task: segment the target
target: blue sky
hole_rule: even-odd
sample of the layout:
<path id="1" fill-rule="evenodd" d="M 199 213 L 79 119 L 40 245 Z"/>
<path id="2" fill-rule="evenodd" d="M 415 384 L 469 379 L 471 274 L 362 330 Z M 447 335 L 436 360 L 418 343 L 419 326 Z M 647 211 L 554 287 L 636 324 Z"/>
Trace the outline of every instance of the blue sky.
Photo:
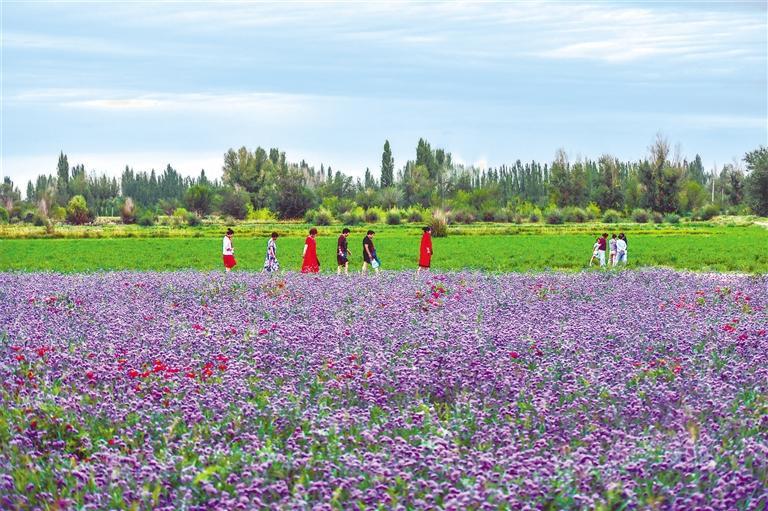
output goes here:
<path id="1" fill-rule="evenodd" d="M 143 2 L 18 2 L 2 1 L 2 168 L 21 187 L 39 173 L 54 173 L 59 150 L 67 152 L 71 164 L 84 163 L 87 169 L 117 175 L 127 163 L 137 170 L 162 169 L 168 163 L 186 174 L 220 175 L 224 151 L 231 147 L 280 147 L 291 161 L 305 160 L 359 176 L 369 167 L 378 175 L 383 141 L 390 139 L 397 168 L 413 157 L 419 136 L 450 151 L 458 162 L 483 166 L 535 159 L 549 162 L 560 147 L 573 159 L 610 153 L 622 159 L 641 159 L 659 131 L 687 158 L 700 153 L 707 167 L 729 163 L 768 141 L 768 31 L 766 2 L 369 2 L 365 3 Z"/>

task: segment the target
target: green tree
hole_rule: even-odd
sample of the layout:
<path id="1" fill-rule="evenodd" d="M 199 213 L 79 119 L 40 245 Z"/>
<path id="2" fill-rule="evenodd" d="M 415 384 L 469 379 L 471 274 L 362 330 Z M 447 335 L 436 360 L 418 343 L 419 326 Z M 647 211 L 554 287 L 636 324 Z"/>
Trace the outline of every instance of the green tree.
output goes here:
<path id="1" fill-rule="evenodd" d="M 0 186 L 0 206 L 3 206 L 6 210 L 11 211 L 13 208 L 16 202 L 20 201 L 20 192 L 9 176 L 5 176 L 2 183 Z"/>
<path id="2" fill-rule="evenodd" d="M 761 147 L 746 154 L 744 158 L 747 164 L 747 168 L 749 175 L 746 181 L 746 191 L 748 203 L 751 208 L 757 215 L 764 216 L 768 216 L 768 148 L 761 146 Z"/>
<path id="3" fill-rule="evenodd" d="M 201 185 L 194 185 L 187 190 L 185 200 L 187 207 L 201 216 L 206 216 L 211 212 L 213 200 L 213 193 L 210 187 Z"/>
<path id="4" fill-rule="evenodd" d="M 384 188 L 392 186 L 394 183 L 394 162 L 389 141 L 385 140 L 382 156 L 380 186 Z M 366 189 L 368 186 L 366 183 Z"/>
<path id="5" fill-rule="evenodd" d="M 243 190 L 239 190 L 228 188 L 222 192 L 221 212 L 226 215 L 228 215 L 240 220 L 245 219 L 248 213 L 248 205 L 250 202 L 250 197 L 248 193 Z"/>
<path id="6" fill-rule="evenodd" d="M 69 223 L 76 225 L 81 225 L 90 222 L 93 218 L 88 208 L 86 200 L 82 195 L 74 195 L 69 201 L 66 208 L 66 218 Z"/>
<path id="7" fill-rule="evenodd" d="M 59 205 L 66 206 L 69 199 L 69 193 L 68 189 L 69 183 L 69 166 L 67 157 L 62 151 L 60 154 L 57 166 L 57 178 L 56 182 L 57 194 L 57 201 Z"/>

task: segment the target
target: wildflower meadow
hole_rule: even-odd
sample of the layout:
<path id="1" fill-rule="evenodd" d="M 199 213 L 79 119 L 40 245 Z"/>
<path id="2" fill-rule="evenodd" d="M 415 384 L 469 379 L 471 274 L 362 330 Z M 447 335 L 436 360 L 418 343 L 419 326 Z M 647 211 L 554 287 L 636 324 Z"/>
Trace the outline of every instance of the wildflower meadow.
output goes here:
<path id="1" fill-rule="evenodd" d="M 764 509 L 768 504 L 768 277 L 641 270 L 637 271 L 490 275 L 480 273 L 422 274 L 396 272 L 351 277 L 205 272 L 6 273 L 0 273 L 0 504 L 2 509 L 660 509 Z"/>

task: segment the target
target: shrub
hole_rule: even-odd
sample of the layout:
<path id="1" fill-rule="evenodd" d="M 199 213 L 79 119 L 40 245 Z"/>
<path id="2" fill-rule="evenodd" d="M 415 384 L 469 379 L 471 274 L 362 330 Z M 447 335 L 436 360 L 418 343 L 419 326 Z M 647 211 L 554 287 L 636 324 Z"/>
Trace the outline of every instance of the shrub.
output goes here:
<path id="1" fill-rule="evenodd" d="M 595 220 L 601 217 L 601 209 L 595 202 L 591 202 L 586 206 L 585 210 L 588 220 Z"/>
<path id="2" fill-rule="evenodd" d="M 153 226 L 156 221 L 156 216 L 153 211 L 148 209 L 143 211 L 137 216 L 136 223 L 141 226 Z"/>
<path id="3" fill-rule="evenodd" d="M 512 213 L 508 210 L 505 207 L 494 212 L 493 220 L 497 222 L 509 222 L 511 217 L 512 217 Z"/>
<path id="4" fill-rule="evenodd" d="M 320 208 L 317 212 L 314 219 L 314 224 L 321 226 L 328 226 L 332 224 L 334 219 L 330 211 L 324 208 Z"/>
<path id="5" fill-rule="evenodd" d="M 50 210 L 48 217 L 52 220 L 61 222 L 65 220 L 66 216 L 66 209 L 58 205 L 53 205 Z"/>
<path id="6" fill-rule="evenodd" d="M 474 211 L 468 208 L 462 208 L 451 212 L 451 218 L 454 222 L 464 224 L 471 224 L 475 222 L 476 218 Z"/>
<path id="7" fill-rule="evenodd" d="M 602 218 L 602 222 L 607 223 L 618 223 L 621 219 L 621 214 L 617 211 L 613 209 L 609 209 L 604 212 Z"/>
<path id="8" fill-rule="evenodd" d="M 652 216 L 653 218 L 653 222 L 657 224 L 663 223 L 664 219 L 664 215 L 663 215 L 659 212 L 653 212 Z"/>
<path id="9" fill-rule="evenodd" d="M 445 214 L 442 210 L 435 210 L 432 214 L 431 222 L 430 225 L 432 229 L 432 237 L 447 237 L 448 233 L 448 223 L 447 218 Z"/>
<path id="10" fill-rule="evenodd" d="M 412 208 L 408 213 L 408 221 L 414 223 L 419 223 L 423 222 L 423 216 L 422 212 L 415 208 Z"/>
<path id="11" fill-rule="evenodd" d="M 365 212 L 364 218 L 367 223 L 379 223 L 384 216 L 384 212 L 379 208 L 371 207 L 373 208 L 368 208 Z"/>
<path id="12" fill-rule="evenodd" d="M 386 223 L 389 225 L 400 225 L 402 218 L 400 212 L 394 209 L 388 211 L 386 217 Z"/>
<path id="13" fill-rule="evenodd" d="M 699 217 L 703 220 L 709 220 L 718 215 L 720 211 L 717 205 L 713 204 L 709 204 L 700 210 Z"/>
<path id="14" fill-rule="evenodd" d="M 194 213 L 188 213 L 187 217 L 186 218 L 187 224 L 192 227 L 193 227 L 197 226 L 201 224 L 201 218 L 197 215 Z"/>
<path id="15" fill-rule="evenodd" d="M 123 224 L 131 224 L 135 223 L 136 219 L 136 215 L 135 206 L 133 201 L 130 197 L 126 197 L 124 202 L 120 209 L 120 213 L 121 219 Z"/>
<path id="16" fill-rule="evenodd" d="M 250 197 L 248 193 L 242 190 L 228 189 L 222 193 L 221 212 L 226 215 L 229 215 L 239 220 L 245 219 L 249 211 Z"/>
<path id="17" fill-rule="evenodd" d="M 363 216 L 357 211 L 353 210 L 342 214 L 341 217 L 341 221 L 346 225 L 356 226 L 363 223 Z"/>
<path id="18" fill-rule="evenodd" d="M 561 210 L 556 208 L 553 208 L 546 211 L 545 220 L 547 224 L 553 225 L 558 224 L 562 224 L 564 220 L 564 216 Z"/>
<path id="19" fill-rule="evenodd" d="M 277 215 L 268 208 L 253 209 L 251 208 L 247 216 L 248 220 L 256 221 L 271 222 L 277 221 Z"/>
<path id="20" fill-rule="evenodd" d="M 510 221 L 513 223 L 518 224 L 518 225 L 523 223 L 524 219 L 520 214 L 514 213 L 511 217 Z"/>
<path id="21" fill-rule="evenodd" d="M 668 214 L 664 217 L 664 221 L 670 224 L 678 224 L 680 221 L 680 216 L 676 214 L 672 213 Z"/>
<path id="22" fill-rule="evenodd" d="M 317 213 L 317 211 L 313 210 L 307 210 L 304 215 L 304 222 L 308 224 L 314 224 Z"/>
<path id="23" fill-rule="evenodd" d="M 637 223 L 647 223 L 649 219 L 649 213 L 645 209 L 639 208 L 635 208 L 637 209 L 632 210 L 631 215 L 632 220 Z"/>
<path id="24" fill-rule="evenodd" d="M 587 220 L 587 213 L 583 209 L 576 207 L 567 207 L 563 212 L 563 217 L 566 222 L 583 223 Z"/>
<path id="25" fill-rule="evenodd" d="M 89 222 L 93 219 L 93 216 L 88 209 L 85 198 L 81 195 L 76 195 L 69 200 L 66 210 L 67 212 L 67 221 L 75 225 L 82 225 Z"/>
<path id="26" fill-rule="evenodd" d="M 9 219 L 9 215 L 7 210 L 5 208 L 1 207 L 0 208 L 0 223 L 7 223 Z"/>
<path id="27" fill-rule="evenodd" d="M 540 215 L 534 212 L 535 213 L 531 213 L 529 217 L 529 221 L 532 223 L 538 223 L 540 220 Z"/>

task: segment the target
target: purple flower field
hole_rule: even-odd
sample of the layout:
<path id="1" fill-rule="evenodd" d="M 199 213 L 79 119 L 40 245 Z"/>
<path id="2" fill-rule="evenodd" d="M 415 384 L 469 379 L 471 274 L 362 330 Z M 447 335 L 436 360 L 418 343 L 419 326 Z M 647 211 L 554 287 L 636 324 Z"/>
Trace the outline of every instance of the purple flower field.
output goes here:
<path id="1" fill-rule="evenodd" d="M 5 509 L 747 509 L 766 509 L 768 498 L 768 278 L 652 270 L 614 273 L 488 275 L 471 273 L 420 275 L 394 272 L 365 277 L 200 273 L 0 274 L 0 508 Z"/>

